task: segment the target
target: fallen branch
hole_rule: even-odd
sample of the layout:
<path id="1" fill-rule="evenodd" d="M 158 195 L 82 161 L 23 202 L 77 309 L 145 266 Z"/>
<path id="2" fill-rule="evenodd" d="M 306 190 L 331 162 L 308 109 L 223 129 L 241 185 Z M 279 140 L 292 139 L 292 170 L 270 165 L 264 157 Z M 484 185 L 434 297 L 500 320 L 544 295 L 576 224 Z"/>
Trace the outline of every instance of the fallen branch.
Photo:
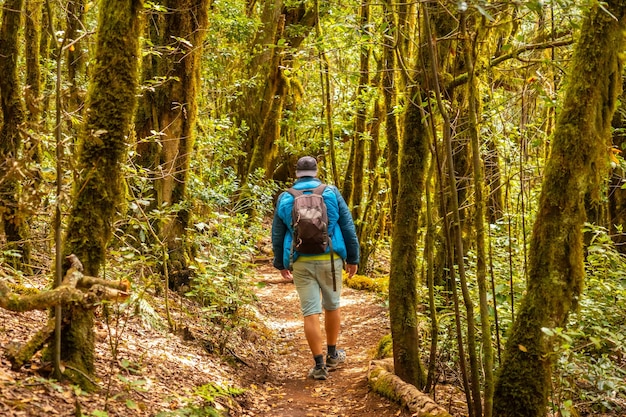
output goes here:
<path id="1" fill-rule="evenodd" d="M 0 307 L 11 311 L 22 312 L 36 310 L 46 310 L 59 305 L 75 304 L 85 309 L 91 309 L 103 301 L 113 301 L 118 302 L 128 298 L 129 281 L 111 281 L 94 277 L 82 275 L 83 266 L 75 255 L 71 255 L 67 258 L 71 266 L 67 272 L 60 286 L 54 289 L 33 294 L 19 294 L 12 292 L 4 280 L 0 279 Z M 55 328 L 55 319 L 51 318 L 25 345 L 12 345 L 7 348 L 6 355 L 11 362 L 13 370 L 18 370 L 33 357 L 33 355 L 51 341 Z"/>
<path id="2" fill-rule="evenodd" d="M 0 307 L 11 311 L 22 312 L 36 310 L 46 310 L 60 304 L 79 303 L 88 309 L 100 301 L 120 301 L 130 296 L 127 292 L 129 286 L 127 281 L 111 281 L 82 275 L 78 270 L 71 268 L 65 276 L 62 285 L 54 289 L 33 294 L 25 295 L 13 293 L 4 281 L 0 281 Z"/>
<path id="3" fill-rule="evenodd" d="M 82 276 L 77 283 L 77 287 L 82 288 L 89 288 L 95 285 L 99 285 L 118 290 L 125 292 L 130 289 L 130 284 L 127 280 L 119 281 L 112 281 L 104 279 L 88 276 Z"/>
<path id="4" fill-rule="evenodd" d="M 293 283 L 293 279 L 277 278 L 275 279 L 266 279 L 258 280 L 257 282 L 261 283 L 270 284 L 282 284 Z"/>
<path id="5" fill-rule="evenodd" d="M 388 359 L 380 360 L 371 361 L 368 371 L 368 383 L 373 390 L 381 395 L 406 407 L 412 413 L 417 416 L 440 417 L 452 417 L 447 411 L 432 400 L 428 395 L 421 392 L 414 386 L 405 382 L 393 373 L 393 363 Z"/>

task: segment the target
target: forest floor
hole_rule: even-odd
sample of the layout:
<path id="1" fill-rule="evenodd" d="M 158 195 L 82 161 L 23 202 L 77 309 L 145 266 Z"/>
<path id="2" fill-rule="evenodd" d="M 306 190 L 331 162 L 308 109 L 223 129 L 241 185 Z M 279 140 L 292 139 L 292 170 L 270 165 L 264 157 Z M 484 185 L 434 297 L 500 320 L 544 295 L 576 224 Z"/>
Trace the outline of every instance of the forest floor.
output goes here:
<path id="1" fill-rule="evenodd" d="M 258 304 L 249 311 L 252 318 L 250 325 L 231 335 L 223 350 L 208 341 L 216 339 L 216 329 L 202 324 L 199 306 L 172 294 L 169 301 L 171 317 L 179 328 L 176 332 L 167 331 L 163 298 L 147 294 L 131 308 L 117 314 L 112 307 L 96 315 L 96 374 L 100 391 L 87 393 L 72 385 L 49 379 L 50 366 L 38 355 L 19 371 L 13 371 L 3 353 L 11 343 L 23 343 L 46 322 L 47 312 L 13 313 L 0 308 L 0 416 L 194 416 L 211 415 L 198 411 L 213 397 L 217 398 L 216 408 L 225 416 L 354 417 L 410 416 L 409 411 L 371 391 L 367 383 L 367 370 L 380 338 L 389 332 L 387 310 L 378 296 L 344 287 L 342 309 L 343 322 L 339 346 L 347 351 L 348 361 L 325 381 L 314 381 L 306 378 L 313 361 L 304 337 L 297 295 L 292 283 L 274 283 L 280 276 L 267 263 L 258 267 L 252 280 L 266 284 L 255 287 Z M 437 401 L 455 416 L 463 416 L 464 406 L 457 391 L 439 387 Z M 244 391 L 233 397 L 220 397 L 220 392 L 231 392 L 234 387 Z M 46 282 L 29 282 L 32 286 L 43 288 Z"/>

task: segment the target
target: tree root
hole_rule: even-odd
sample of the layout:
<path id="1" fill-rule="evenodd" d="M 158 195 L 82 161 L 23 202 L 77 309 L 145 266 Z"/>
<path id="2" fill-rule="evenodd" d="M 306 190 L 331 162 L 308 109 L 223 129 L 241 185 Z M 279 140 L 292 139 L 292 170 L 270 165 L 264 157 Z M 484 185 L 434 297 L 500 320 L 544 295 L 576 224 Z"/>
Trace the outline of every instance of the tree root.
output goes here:
<path id="1" fill-rule="evenodd" d="M 53 318 L 48 320 L 45 326 L 38 331 L 30 340 L 23 345 L 12 344 L 7 347 L 6 354 L 7 359 L 11 362 L 11 366 L 12 370 L 17 371 L 33 357 L 35 353 L 42 349 L 45 344 L 51 339 L 55 328 L 55 320 Z"/>
<path id="2" fill-rule="evenodd" d="M 368 381 L 369 385 L 373 390 L 381 395 L 406 407 L 410 412 L 419 417 L 452 417 L 447 411 L 432 400 L 428 395 L 421 392 L 414 386 L 405 382 L 393 373 L 393 362 L 389 359 L 371 361 L 368 371 Z"/>

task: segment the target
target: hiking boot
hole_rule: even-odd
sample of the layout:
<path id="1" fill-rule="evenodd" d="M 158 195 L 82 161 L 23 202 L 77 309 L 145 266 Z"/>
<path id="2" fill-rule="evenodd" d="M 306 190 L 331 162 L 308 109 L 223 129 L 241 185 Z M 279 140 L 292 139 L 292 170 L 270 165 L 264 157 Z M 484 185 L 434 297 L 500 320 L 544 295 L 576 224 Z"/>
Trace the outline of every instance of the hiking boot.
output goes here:
<path id="1" fill-rule="evenodd" d="M 326 380 L 328 377 L 328 370 L 326 366 L 320 368 L 314 367 L 309 371 L 308 377 L 317 380 Z"/>
<path id="2" fill-rule="evenodd" d="M 335 370 L 338 366 L 346 361 L 346 354 L 345 350 L 341 349 L 337 349 L 335 357 L 329 356 L 326 357 L 326 367 L 327 367 L 329 371 L 331 371 Z"/>

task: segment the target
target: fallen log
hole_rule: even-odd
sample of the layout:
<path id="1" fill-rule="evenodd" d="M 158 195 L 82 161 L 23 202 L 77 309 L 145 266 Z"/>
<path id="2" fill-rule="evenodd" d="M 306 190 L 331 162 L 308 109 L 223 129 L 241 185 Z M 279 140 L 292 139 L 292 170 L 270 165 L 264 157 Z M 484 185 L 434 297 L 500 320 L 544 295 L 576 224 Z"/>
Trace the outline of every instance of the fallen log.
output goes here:
<path id="1" fill-rule="evenodd" d="M 393 373 L 393 362 L 389 359 L 371 361 L 368 371 L 368 384 L 374 391 L 383 396 L 404 406 L 414 415 L 420 417 L 451 417 L 448 411 L 436 403 L 426 394 L 421 392 L 414 386 L 405 382 Z"/>

